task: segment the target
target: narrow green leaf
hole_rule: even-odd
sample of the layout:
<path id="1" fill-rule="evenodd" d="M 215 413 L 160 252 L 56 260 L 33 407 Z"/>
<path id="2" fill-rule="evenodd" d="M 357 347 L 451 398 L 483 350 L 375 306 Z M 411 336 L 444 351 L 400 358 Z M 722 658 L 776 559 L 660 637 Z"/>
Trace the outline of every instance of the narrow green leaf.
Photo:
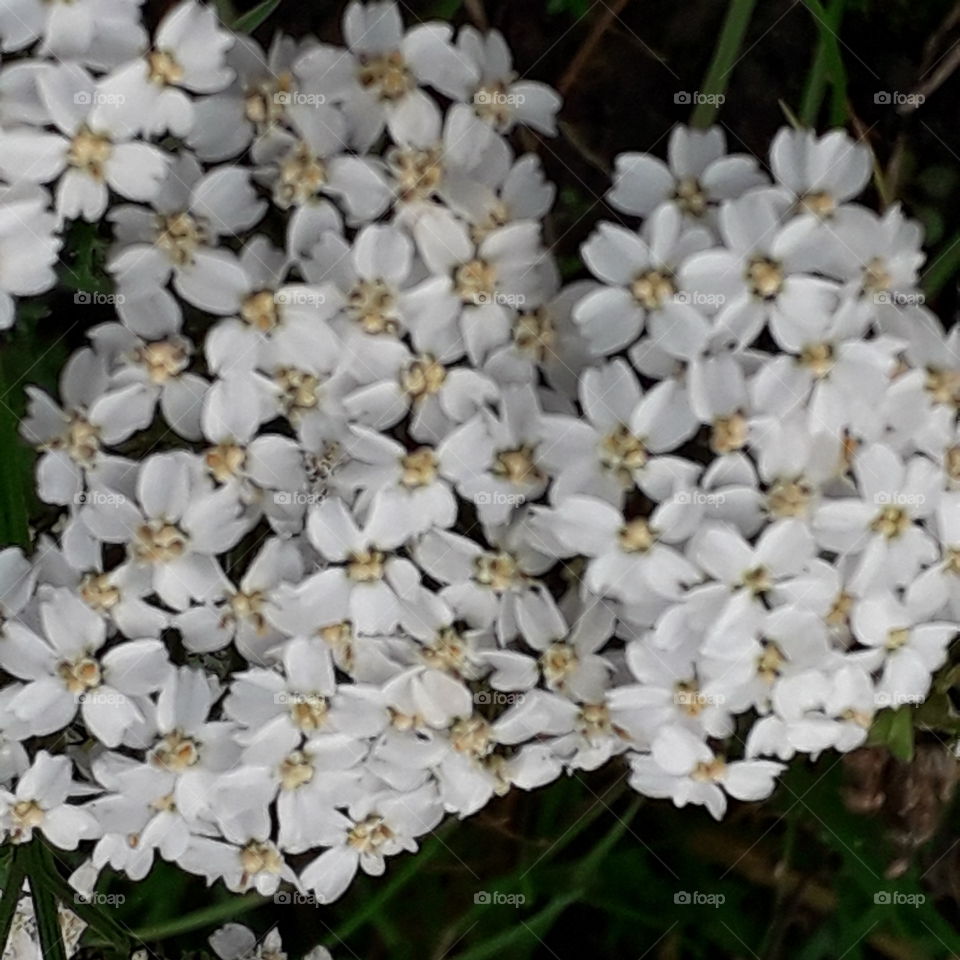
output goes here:
<path id="1" fill-rule="evenodd" d="M 122 952 L 128 952 L 130 943 L 128 932 L 106 914 L 104 910 L 95 904 L 83 900 L 56 868 L 50 851 L 44 847 L 31 865 L 30 880 L 44 886 L 50 893 L 84 921 L 103 941 L 115 947 Z"/>
<path id="2" fill-rule="evenodd" d="M 26 548 L 29 544 L 29 528 L 25 487 L 25 472 L 27 448 L 18 434 L 18 418 L 11 404 L 15 388 L 7 373 L 10 344 L 6 340 L 0 347 L 0 452 L 0 547 L 16 545 Z"/>
<path id="3" fill-rule="evenodd" d="M 41 876 L 45 871 L 45 852 L 39 841 L 34 841 L 22 848 L 22 854 L 26 866 L 42 956 L 46 960 L 66 960 L 66 953 L 57 906 L 57 899 L 48 887 L 41 881 Z"/>
<path id="4" fill-rule="evenodd" d="M 204 908 L 170 920 L 134 930 L 131 935 L 135 940 L 147 942 L 159 941 L 232 920 L 242 914 L 271 902 L 269 898 L 265 897 L 254 891 L 241 895 L 235 895 Z"/>
<path id="5" fill-rule="evenodd" d="M 805 127 L 815 127 L 817 122 L 828 82 L 832 82 L 838 67 L 836 60 L 831 57 L 836 51 L 835 39 L 847 0 L 832 0 L 825 12 L 825 18 L 822 22 L 809 6 L 818 28 L 818 43 L 807 79 L 800 111 L 800 119 Z M 843 92 L 845 97 L 846 78 L 841 58 L 839 65 Z"/>
<path id="6" fill-rule="evenodd" d="M 835 125 L 843 125 L 847 119 L 847 73 L 844 65 L 837 32 L 845 4 L 844 0 L 834 0 L 829 11 L 821 4 L 820 0 L 803 0 L 812 16 L 819 34 L 819 43 L 823 50 L 825 76 L 829 79 L 831 86 L 831 101 L 830 124 Z"/>
<path id="7" fill-rule="evenodd" d="M 906 707 L 902 707 L 894 711 L 888 738 L 887 745 L 893 756 L 902 761 L 908 762 L 913 759 L 914 745 L 914 735 L 912 711 Z"/>
<path id="8" fill-rule="evenodd" d="M 281 0 L 265 0 L 236 19 L 231 28 L 237 32 L 247 34 L 251 33 L 264 23 L 280 5 Z"/>
<path id="9" fill-rule="evenodd" d="M 4 955 L 17 905 L 21 897 L 25 873 L 23 866 L 18 856 L 19 850 L 15 848 L 14 854 L 7 873 L 0 902 L 0 956 Z"/>
<path id="10" fill-rule="evenodd" d="M 469 950 L 456 956 L 453 960 L 484 960 L 491 957 L 515 955 L 514 950 L 520 942 L 531 939 L 539 940 L 548 932 L 563 911 L 572 903 L 580 899 L 583 891 L 578 888 L 554 897 L 547 905 L 527 920 L 521 920 L 510 926 L 501 933 Z"/>
<path id="11" fill-rule="evenodd" d="M 738 59 L 743 41 L 752 15 L 756 0 L 730 0 L 723 26 L 709 68 L 699 91 L 702 98 L 693 111 L 690 125 L 702 128 L 709 127 L 714 121 L 734 67 Z"/>

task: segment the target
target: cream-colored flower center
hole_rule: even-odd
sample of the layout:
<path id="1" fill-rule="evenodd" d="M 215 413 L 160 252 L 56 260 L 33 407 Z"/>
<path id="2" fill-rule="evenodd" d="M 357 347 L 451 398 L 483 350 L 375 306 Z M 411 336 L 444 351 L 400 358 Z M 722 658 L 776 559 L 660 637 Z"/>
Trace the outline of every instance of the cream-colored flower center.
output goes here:
<path id="1" fill-rule="evenodd" d="M 311 732 L 320 729 L 325 725 L 329 711 L 329 703 L 326 697 L 318 694 L 297 694 L 291 695 L 290 714 L 293 724 L 303 732 Z"/>
<path id="2" fill-rule="evenodd" d="M 382 580 L 385 572 L 385 556 L 382 552 L 375 550 L 364 550 L 351 555 L 346 567 L 348 575 L 353 581 L 360 583 L 370 583 Z"/>
<path id="3" fill-rule="evenodd" d="M 45 812 L 35 800 L 27 800 L 14 803 L 10 809 L 10 815 L 14 825 L 14 836 L 38 828 L 43 824 L 45 817 Z"/>
<path id="4" fill-rule="evenodd" d="M 162 385 L 175 378 L 186 369 L 189 363 L 188 350 L 181 340 L 152 341 L 137 348 L 134 353 L 134 360 L 144 367 L 152 383 Z"/>
<path id="5" fill-rule="evenodd" d="M 287 417 L 294 419 L 302 413 L 318 406 L 320 395 L 320 382 L 317 376 L 294 367 L 286 367 L 278 370 L 274 376 L 274 380 L 280 391 L 280 400 Z"/>
<path id="6" fill-rule="evenodd" d="M 401 482 L 405 487 L 413 488 L 427 486 L 434 482 L 437 476 L 438 463 L 434 450 L 427 447 L 422 447 L 417 450 L 407 454 L 401 458 Z"/>
<path id="7" fill-rule="evenodd" d="M 534 459 L 534 449 L 528 446 L 522 446 L 516 449 L 500 451 L 496 456 L 492 469 L 493 474 L 506 480 L 516 486 L 527 486 L 539 483 L 544 478 Z"/>
<path id="8" fill-rule="evenodd" d="M 721 757 L 716 757 L 710 761 L 698 763 L 691 775 L 692 779 L 698 782 L 707 783 L 715 783 L 722 780 L 726 771 L 726 763 Z"/>
<path id="9" fill-rule="evenodd" d="M 369 90 L 382 101 L 396 101 L 401 99 L 417 85 L 410 72 L 403 56 L 398 50 L 387 54 L 364 59 L 359 67 L 358 78 L 362 86 Z"/>
<path id="10" fill-rule="evenodd" d="M 960 370 L 952 369 L 940 369 L 928 368 L 925 385 L 927 391 L 935 404 L 947 406 L 960 410 Z"/>
<path id="11" fill-rule="evenodd" d="M 830 216 L 836 211 L 836 201 L 832 194 L 826 191 L 817 191 L 804 194 L 800 199 L 798 205 L 801 210 L 812 214 L 822 219 Z"/>
<path id="12" fill-rule="evenodd" d="M 678 182 L 675 190 L 674 201 L 682 211 L 693 217 L 700 217 L 706 212 L 708 205 L 707 195 L 696 178 L 685 178 Z"/>
<path id="13" fill-rule="evenodd" d="M 630 286 L 631 293 L 635 301 L 648 310 L 657 310 L 676 295 L 676 288 L 672 276 L 666 272 L 655 270 L 649 270 L 637 276 L 632 282 Z"/>
<path id="14" fill-rule="evenodd" d="M 474 759 L 481 759 L 490 753 L 494 745 L 490 725 L 486 719 L 478 715 L 462 719 L 454 723 L 450 730 L 450 742 L 453 749 Z"/>
<path id="15" fill-rule="evenodd" d="M 521 583 L 524 577 L 516 561 L 511 555 L 504 552 L 493 554 L 482 554 L 475 559 L 476 570 L 474 577 L 476 582 L 489 587 L 498 593 L 503 593 Z"/>
<path id="16" fill-rule="evenodd" d="M 173 55 L 168 52 L 159 50 L 153 50 L 148 53 L 146 57 L 148 65 L 150 81 L 159 86 L 175 85 L 183 79 L 184 71 Z"/>
<path id="17" fill-rule="evenodd" d="M 101 682 L 101 672 L 99 664 L 94 658 L 84 657 L 76 660 L 60 662 L 57 667 L 57 673 L 69 692 L 73 694 L 82 694 L 99 686 Z"/>
<path id="18" fill-rule="evenodd" d="M 243 869 L 248 878 L 264 873 L 274 875 L 279 874 L 283 867 L 283 860 L 276 848 L 272 844 L 253 841 L 241 850 L 240 858 Z"/>
<path id="19" fill-rule="evenodd" d="M 219 483 L 224 484 L 240 475 L 246 460 L 246 449 L 238 445 L 229 443 L 222 443 L 208 449 L 204 455 L 204 462 L 212 477 Z"/>
<path id="20" fill-rule="evenodd" d="M 496 287 L 496 272 L 493 266 L 480 259 L 475 259 L 459 266 L 455 271 L 454 280 L 455 291 L 464 303 L 477 304 L 491 303 Z"/>
<path id="21" fill-rule="evenodd" d="M 878 257 L 871 260 L 863 269 L 862 282 L 862 288 L 865 293 L 876 293 L 888 290 L 892 282 L 892 277 L 887 268 L 885 261 Z"/>
<path id="22" fill-rule="evenodd" d="M 886 639 L 885 646 L 887 650 L 892 652 L 900 649 L 907 644 L 910 638 L 910 632 L 909 628 L 897 628 L 889 631 Z"/>
<path id="23" fill-rule="evenodd" d="M 902 507 L 888 506 L 881 510 L 871 523 L 871 530 L 890 540 L 900 537 L 911 525 L 910 517 Z"/>
<path id="24" fill-rule="evenodd" d="M 772 581 L 768 570 L 763 566 L 758 566 L 743 573 L 740 582 L 741 586 L 757 596 L 770 590 L 772 585 Z"/>
<path id="25" fill-rule="evenodd" d="M 156 231 L 154 243 L 169 256 L 174 263 L 181 266 L 191 264 L 198 248 L 208 242 L 208 232 L 206 226 L 187 211 L 164 216 L 158 214 Z"/>
<path id="26" fill-rule="evenodd" d="M 395 293 L 382 279 L 361 281 L 348 293 L 347 310 L 353 320 L 359 324 L 365 332 L 376 335 L 383 333 L 396 334 L 398 329 L 398 315 Z"/>
<path id="27" fill-rule="evenodd" d="M 112 583 L 108 574 L 87 574 L 80 583 L 79 588 L 80 595 L 84 602 L 92 609 L 98 612 L 108 611 L 116 606 L 121 600 L 121 593 L 118 587 Z"/>
<path id="28" fill-rule="evenodd" d="M 655 545 L 655 535 L 648 522 L 645 518 L 639 517 L 626 522 L 621 528 L 618 534 L 618 539 L 621 549 L 628 553 L 646 553 Z"/>
<path id="29" fill-rule="evenodd" d="M 822 343 L 808 344 L 802 349 L 799 360 L 802 366 L 806 367 L 817 378 L 824 378 L 830 373 L 836 361 L 833 345 L 823 342 Z"/>
<path id="30" fill-rule="evenodd" d="M 776 298 L 783 288 L 784 276 L 781 265 L 775 261 L 764 257 L 758 257 L 749 262 L 746 273 L 746 280 L 752 294 L 756 297 L 763 300 L 771 300 Z"/>
<path id="31" fill-rule="evenodd" d="M 728 416 L 723 416 L 716 418 L 712 426 L 710 442 L 711 449 L 718 454 L 727 454 L 743 448 L 746 444 L 749 430 L 747 419 L 742 413 L 736 412 Z"/>
<path id="32" fill-rule="evenodd" d="M 436 193 L 443 181 L 444 173 L 442 147 L 437 146 L 425 149 L 409 148 L 392 150 L 388 155 L 388 163 L 394 178 L 397 196 L 402 203 L 412 203 L 426 201 Z"/>
<path id="33" fill-rule="evenodd" d="M 287 790 L 293 790 L 312 781 L 315 772 L 315 768 L 309 758 L 302 751 L 294 751 L 283 759 L 279 768 L 279 777 L 282 789 Z"/>
<path id="34" fill-rule="evenodd" d="M 351 621 L 343 621 L 338 623 L 325 626 L 318 631 L 318 635 L 330 648 L 338 665 L 347 672 L 353 672 L 355 661 L 353 643 L 354 638 L 352 625 Z"/>
<path id="35" fill-rule="evenodd" d="M 315 198 L 328 181 L 328 172 L 324 160 L 314 155 L 308 144 L 302 141 L 280 162 L 279 175 L 274 191 L 275 201 L 282 207 L 306 203 Z"/>
<path id="36" fill-rule="evenodd" d="M 156 766 L 173 773 L 180 773 L 197 764 L 200 758 L 199 743 L 177 730 L 164 737 L 161 741 L 153 750 L 151 756 L 151 762 Z"/>
<path id="37" fill-rule="evenodd" d="M 100 428 L 92 424 L 78 413 L 73 413 L 70 417 L 69 422 L 63 433 L 53 439 L 46 445 L 49 450 L 64 450 L 73 461 L 82 466 L 91 466 L 95 460 L 100 450 Z"/>
<path id="38" fill-rule="evenodd" d="M 176 525 L 159 520 L 152 520 L 137 529 L 133 542 L 133 551 L 138 560 L 148 563 L 164 563 L 172 561 L 184 555 L 188 545 L 188 538 Z"/>
<path id="39" fill-rule="evenodd" d="M 381 817 L 372 814 L 349 830 L 347 836 L 347 843 L 354 849 L 363 854 L 370 854 L 375 853 L 383 846 L 393 839 L 394 834 Z"/>
<path id="40" fill-rule="evenodd" d="M 788 659 L 781 649 L 774 641 L 766 639 L 761 641 L 762 651 L 758 657 L 756 665 L 758 676 L 768 683 L 774 683 Z"/>
<path id="41" fill-rule="evenodd" d="M 600 444 L 600 460 L 604 467 L 616 474 L 621 485 L 630 489 L 634 484 L 633 473 L 643 468 L 648 460 L 648 453 L 641 439 L 633 434 L 626 425 L 620 424 L 602 438 Z"/>
<path id="42" fill-rule="evenodd" d="M 552 688 L 561 686 L 576 669 L 579 663 L 575 649 L 568 643 L 557 642 L 550 645 L 540 657 L 540 667 L 547 684 Z"/>
<path id="43" fill-rule="evenodd" d="M 812 494 L 810 486 L 801 480 L 780 480 L 775 483 L 767 493 L 767 508 L 770 514 L 778 518 L 793 517 L 802 517 L 807 514 Z"/>
<path id="44" fill-rule="evenodd" d="M 75 134 L 68 149 L 67 162 L 70 167 L 77 169 L 100 181 L 104 179 L 105 167 L 113 152 L 113 142 L 106 136 L 94 133 L 84 126 Z"/>
<path id="45" fill-rule="evenodd" d="M 421 655 L 425 663 L 432 667 L 446 672 L 460 674 L 467 665 L 468 659 L 468 647 L 459 633 L 451 627 L 439 630 L 432 642 L 423 648 Z"/>
<path id="46" fill-rule="evenodd" d="M 849 625 L 849 619 L 854 603 L 854 597 L 846 592 L 842 590 L 834 600 L 825 618 L 826 624 L 832 628 L 841 628 Z"/>
<path id="47" fill-rule="evenodd" d="M 528 354 L 538 362 L 542 362 L 552 353 L 556 340 L 556 334 L 551 313 L 544 307 L 540 307 L 535 310 L 518 314 L 514 320 L 513 339 L 518 349 Z"/>
<path id="48" fill-rule="evenodd" d="M 439 393 L 444 384 L 447 374 L 445 367 L 430 355 L 423 355 L 412 362 L 408 368 L 401 373 L 400 381 L 403 390 L 412 398 L 416 400 Z"/>
<path id="49" fill-rule="evenodd" d="M 285 116 L 285 104 L 283 96 L 276 95 L 291 94 L 294 89 L 294 79 L 288 71 L 271 80 L 247 87 L 244 99 L 244 110 L 246 118 L 260 129 L 278 124 Z"/>
<path id="50" fill-rule="evenodd" d="M 275 329 L 279 321 L 279 313 L 277 306 L 275 291 L 269 290 L 261 290 L 251 294 L 244 299 L 240 311 L 241 318 L 252 327 L 262 333 L 267 333 Z"/>

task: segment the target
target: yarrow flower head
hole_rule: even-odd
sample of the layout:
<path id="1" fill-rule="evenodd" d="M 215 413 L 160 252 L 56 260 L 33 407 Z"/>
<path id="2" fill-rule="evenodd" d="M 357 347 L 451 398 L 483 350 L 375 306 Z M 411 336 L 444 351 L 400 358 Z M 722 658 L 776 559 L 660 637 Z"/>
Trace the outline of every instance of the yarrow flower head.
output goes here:
<path id="1" fill-rule="evenodd" d="M 870 173 L 867 149 L 843 132 L 780 131 L 772 144 L 769 175 L 753 157 L 727 154 L 721 131 L 673 130 L 666 161 L 636 153 L 620 156 L 608 199 L 619 220 L 600 223 L 581 249 L 588 279 L 564 285 L 542 229 L 554 195 L 536 155 L 515 150 L 555 131 L 559 96 L 516 72 L 502 35 L 430 22 L 406 29 L 394 2 L 350 2 L 343 17 L 346 48 L 277 36 L 268 53 L 219 24 L 213 8 L 183 0 L 146 36 L 129 3 L 79 0 L 71 4 L 18 3 L 19 18 L 0 11 L 1 46 L 31 59 L 31 93 L 2 121 L 0 170 L 0 328 L 12 325 L 18 300 L 51 289 L 63 235 L 79 218 L 105 233 L 105 283 L 116 309 L 64 366 L 57 399 L 34 387 L 20 433 L 37 451 L 37 495 L 63 515 L 34 553 L 0 552 L 0 664 L 11 680 L 0 694 L 0 838 L 22 844 L 38 831 L 59 848 L 85 846 L 75 885 L 90 890 L 106 865 L 140 880 L 158 858 L 234 890 L 272 895 L 284 884 L 325 903 L 342 895 L 359 871 L 377 876 L 448 816 L 466 817 L 512 789 L 527 790 L 619 758 L 635 791 L 723 816 L 729 803 L 767 798 L 791 756 L 859 747 L 879 710 L 925 698 L 957 632 L 960 609 L 960 339 L 915 299 L 921 232 L 896 208 L 879 217 L 854 201 Z M 228 924 L 210 942 L 223 960 L 283 956 L 279 937 Z"/>

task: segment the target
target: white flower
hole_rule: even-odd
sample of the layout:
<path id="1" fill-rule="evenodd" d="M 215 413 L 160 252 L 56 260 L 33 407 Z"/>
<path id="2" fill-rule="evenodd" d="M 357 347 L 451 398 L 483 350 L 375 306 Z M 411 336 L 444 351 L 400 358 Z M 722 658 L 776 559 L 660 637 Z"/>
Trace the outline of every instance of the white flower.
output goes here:
<path id="1" fill-rule="evenodd" d="M 631 786 L 649 796 L 670 798 L 678 808 L 690 803 L 705 805 L 715 819 L 721 819 L 727 807 L 726 795 L 743 800 L 765 799 L 773 791 L 775 778 L 783 771 L 785 765 L 770 761 L 749 760 L 729 762 L 715 754 L 704 742 L 690 732 L 678 727 L 666 727 L 656 736 L 650 755 L 634 755 L 631 760 Z"/>
<path id="2" fill-rule="evenodd" d="M 38 830 L 52 843 L 62 849 L 76 850 L 79 840 L 97 837 L 99 829 L 96 820 L 86 809 L 66 802 L 76 786 L 72 779 L 72 764 L 66 756 L 53 756 L 43 749 L 37 754 L 30 768 L 20 777 L 14 792 L 0 790 L 0 832 L 13 843 L 25 843 L 31 841 L 34 830 Z"/>

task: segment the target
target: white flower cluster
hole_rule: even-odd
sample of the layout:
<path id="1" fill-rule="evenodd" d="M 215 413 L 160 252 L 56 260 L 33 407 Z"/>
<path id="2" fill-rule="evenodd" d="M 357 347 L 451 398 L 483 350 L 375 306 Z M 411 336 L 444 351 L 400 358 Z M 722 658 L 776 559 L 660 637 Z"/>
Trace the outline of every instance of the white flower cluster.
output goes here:
<path id="1" fill-rule="evenodd" d="M 100 217 L 112 191 L 138 203 L 109 206 L 118 321 L 96 326 L 63 371 L 60 402 L 34 390 L 22 433 L 39 448 L 39 495 L 66 510 L 58 541 L 42 537 L 36 557 L 0 553 L 0 666 L 14 679 L 0 691 L 0 833 L 18 843 L 39 830 L 61 848 L 97 841 L 73 882 L 88 889 L 105 865 L 142 879 L 157 856 L 233 889 L 273 893 L 284 880 L 326 903 L 343 893 L 359 868 L 373 875 L 450 813 L 466 817 L 512 787 L 531 789 L 619 757 L 638 792 L 723 813 L 728 800 L 765 798 L 790 756 L 859 746 L 878 709 L 923 699 L 957 629 L 960 612 L 960 339 L 918 302 L 919 229 L 894 208 L 881 217 L 850 201 L 869 180 L 870 155 L 843 133 L 780 132 L 772 146 L 772 182 L 748 156 L 726 156 L 721 131 L 673 131 L 668 165 L 646 155 L 620 156 L 609 203 L 642 226 L 601 225 L 582 250 L 595 280 L 563 286 L 540 229 L 554 197 L 534 155 L 515 157 L 508 135 L 517 123 L 550 134 L 560 100 L 544 85 L 516 80 L 502 36 L 430 22 L 406 31 L 392 2 L 351 3 L 344 20 L 347 49 L 279 37 L 268 52 L 218 26 L 211 11 L 189 0 L 170 11 L 149 43 L 125 0 L 23 1 L 34 27 L 0 25 L 8 49 L 41 41 L 40 57 L 5 68 L 37 95 L 0 137 L 6 175 L 58 183 L 58 215 Z M 70 109 L 71 89 L 86 93 L 89 117 Z"/>

